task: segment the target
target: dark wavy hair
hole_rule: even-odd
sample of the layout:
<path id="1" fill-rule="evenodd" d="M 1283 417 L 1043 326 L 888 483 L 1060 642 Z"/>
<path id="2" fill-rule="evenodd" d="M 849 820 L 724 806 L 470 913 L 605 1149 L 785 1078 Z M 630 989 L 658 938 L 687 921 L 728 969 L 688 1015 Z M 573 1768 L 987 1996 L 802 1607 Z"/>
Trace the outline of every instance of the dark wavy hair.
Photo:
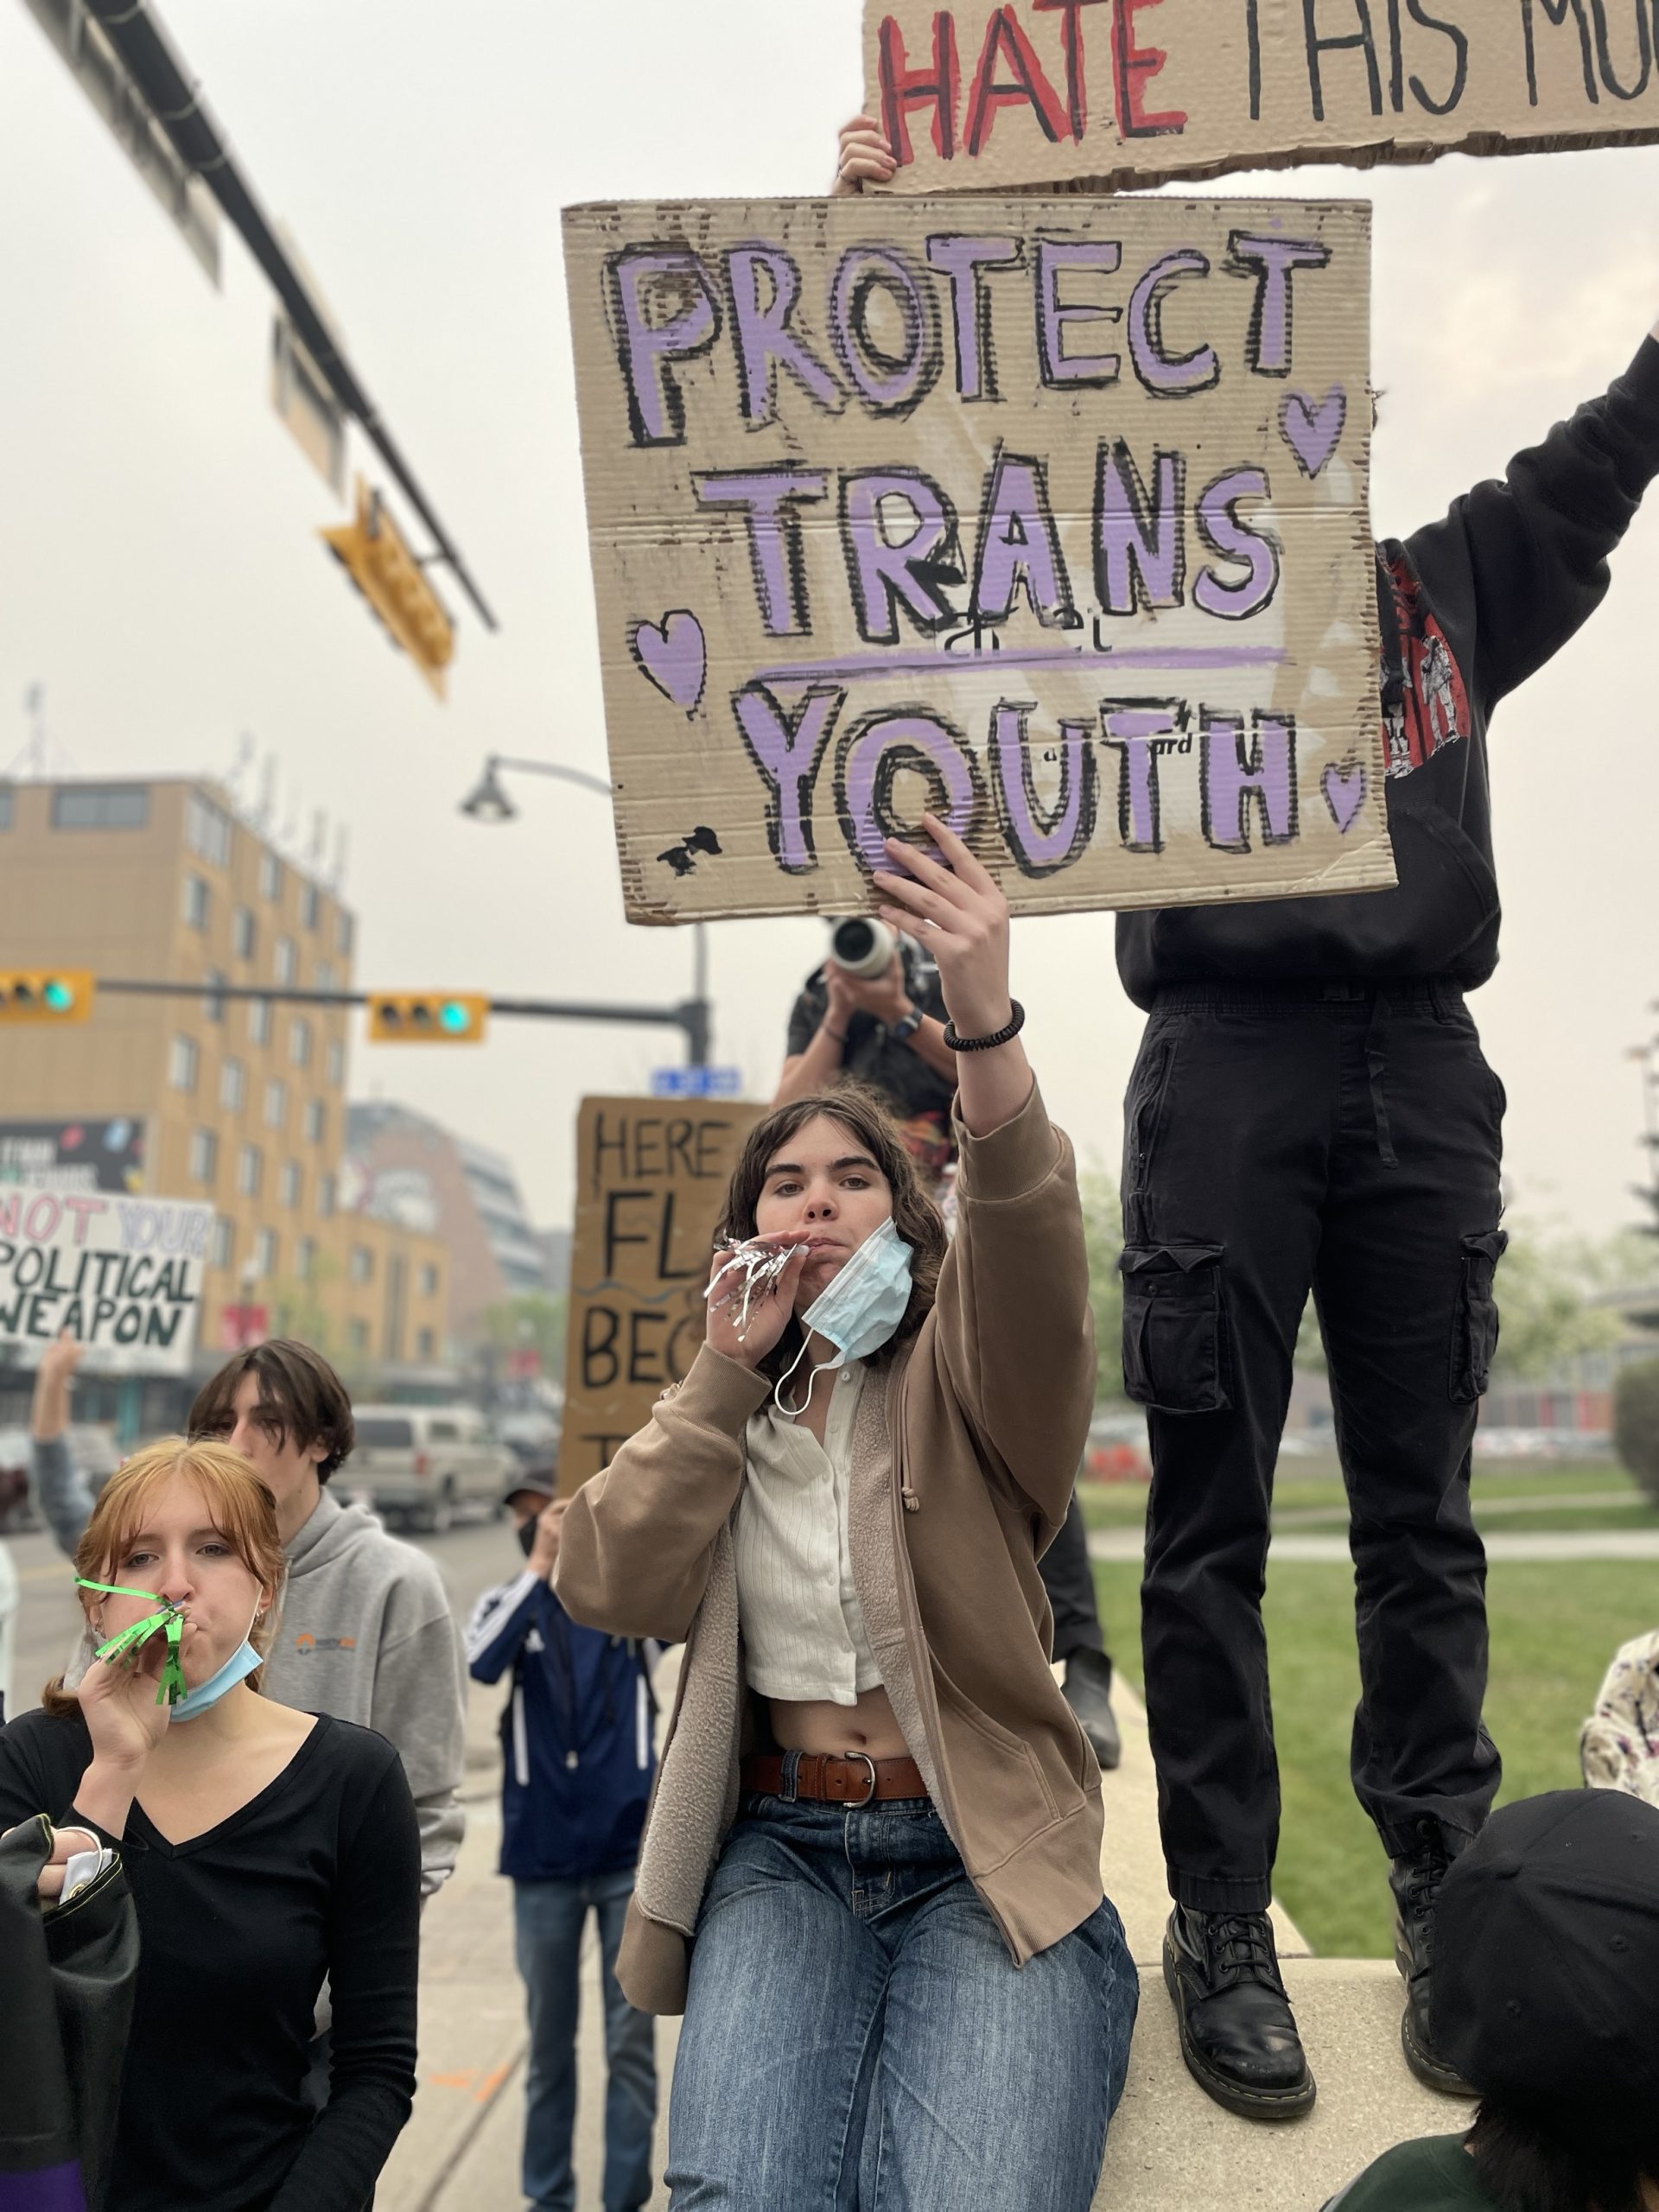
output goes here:
<path id="1" fill-rule="evenodd" d="M 1625 2128 L 1599 2126 L 1587 2115 L 1568 2128 L 1514 2099 L 1487 2097 L 1483 2100 L 1466 2143 L 1477 2176 L 1501 2212 L 1642 2212 L 1643 2178 L 1659 2178 L 1659 2121 L 1650 2114 L 1635 2115 Z"/>
<path id="2" fill-rule="evenodd" d="M 932 1307 L 947 1243 L 943 1217 L 924 1191 L 898 1125 L 878 1095 L 863 1085 L 849 1081 L 774 1109 L 752 1128 L 733 1174 L 716 1233 L 718 1238 L 746 1239 L 756 1235 L 756 1211 L 769 1166 L 779 1152 L 811 1121 L 823 1116 L 846 1128 L 855 1144 L 876 1162 L 893 1191 L 894 1228 L 912 1251 L 912 1295 L 894 1336 L 874 1358 L 882 1362 L 914 1338 Z M 775 1381 L 798 1354 L 804 1339 L 798 1320 L 792 1315 L 775 1348 L 760 1363 L 760 1371 Z"/>

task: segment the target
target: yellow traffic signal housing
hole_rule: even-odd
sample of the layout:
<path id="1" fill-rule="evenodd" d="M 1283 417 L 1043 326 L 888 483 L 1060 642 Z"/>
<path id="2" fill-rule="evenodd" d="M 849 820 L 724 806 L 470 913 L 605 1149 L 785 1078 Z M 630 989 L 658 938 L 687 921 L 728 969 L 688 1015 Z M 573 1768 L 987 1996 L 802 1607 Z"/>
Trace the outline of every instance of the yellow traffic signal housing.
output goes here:
<path id="1" fill-rule="evenodd" d="M 369 1040 L 378 1043 L 413 1043 L 476 1044 L 483 1041 L 486 1033 L 490 1001 L 483 995 L 427 993 L 380 993 L 369 999 Z"/>
<path id="2" fill-rule="evenodd" d="M 0 1023 L 73 1024 L 86 1022 L 92 1012 L 97 986 L 89 970 L 49 969 L 0 970 Z"/>
<path id="3" fill-rule="evenodd" d="M 445 671 L 454 653 L 454 626 L 417 560 L 381 503 L 360 477 L 356 481 L 356 516 L 352 523 L 323 530 L 320 534 L 400 649 L 405 652 L 438 697 L 445 696 Z"/>

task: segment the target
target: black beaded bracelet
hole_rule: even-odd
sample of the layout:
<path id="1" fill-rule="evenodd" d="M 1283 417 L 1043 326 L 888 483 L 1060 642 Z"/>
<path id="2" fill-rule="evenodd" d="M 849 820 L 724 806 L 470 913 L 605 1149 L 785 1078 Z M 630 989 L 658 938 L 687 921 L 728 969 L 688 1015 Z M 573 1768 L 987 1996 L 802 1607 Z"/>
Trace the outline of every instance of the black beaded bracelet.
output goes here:
<path id="1" fill-rule="evenodd" d="M 963 1039 L 958 1035 L 952 1022 L 947 1025 L 944 1033 L 944 1041 L 947 1048 L 955 1052 L 986 1051 L 998 1047 L 1010 1041 L 1020 1033 L 1025 1022 L 1025 1010 L 1019 1001 L 1011 999 L 1012 1019 L 1003 1028 L 991 1034 L 974 1039 Z"/>

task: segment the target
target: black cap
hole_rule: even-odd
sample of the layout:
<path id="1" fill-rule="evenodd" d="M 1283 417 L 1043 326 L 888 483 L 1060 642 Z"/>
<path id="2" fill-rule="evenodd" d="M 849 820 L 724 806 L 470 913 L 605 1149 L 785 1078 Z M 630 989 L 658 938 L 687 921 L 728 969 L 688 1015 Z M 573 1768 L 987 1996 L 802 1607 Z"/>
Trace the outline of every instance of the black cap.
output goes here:
<path id="1" fill-rule="evenodd" d="M 528 1467 L 518 1471 L 511 1478 L 502 1494 L 502 1503 L 510 1505 L 514 1498 L 523 1493 L 542 1496 L 552 1500 L 557 1497 L 557 1472 L 553 1467 Z"/>
<path id="2" fill-rule="evenodd" d="M 1433 2010 L 1434 2039 L 1446 2057 L 1474 2088 L 1534 2114 L 1541 2126 L 1573 2136 L 1587 2129 L 1627 2136 L 1659 2106 L 1659 1809 L 1618 1791 L 1592 1789 L 1549 1793 L 1502 1808 L 1452 1865 L 1443 1884 L 1435 1918 Z"/>

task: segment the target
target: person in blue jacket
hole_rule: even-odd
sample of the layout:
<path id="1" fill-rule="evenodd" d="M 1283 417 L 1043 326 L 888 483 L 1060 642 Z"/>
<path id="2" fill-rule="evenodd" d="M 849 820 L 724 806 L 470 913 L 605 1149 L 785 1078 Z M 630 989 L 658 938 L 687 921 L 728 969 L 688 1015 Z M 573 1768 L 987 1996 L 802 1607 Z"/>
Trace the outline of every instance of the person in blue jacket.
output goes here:
<path id="1" fill-rule="evenodd" d="M 657 2090 L 652 2020 L 624 1999 L 613 1972 L 655 1770 L 650 1648 L 570 1622 L 550 1588 L 563 1512 L 551 1470 L 518 1476 L 505 1498 L 528 1564 L 519 1576 L 486 1592 L 474 1609 L 465 1642 L 473 1679 L 493 1684 L 511 1669 L 512 1688 L 500 1721 L 504 1766 L 501 1872 L 514 1882 L 517 1962 L 526 1987 L 530 2040 L 522 2189 L 536 2212 L 575 2212 L 574 2159 L 580 1954 L 588 1912 L 595 1915 L 601 1955 L 607 2065 L 604 2212 L 635 2212 L 650 2199 Z"/>

